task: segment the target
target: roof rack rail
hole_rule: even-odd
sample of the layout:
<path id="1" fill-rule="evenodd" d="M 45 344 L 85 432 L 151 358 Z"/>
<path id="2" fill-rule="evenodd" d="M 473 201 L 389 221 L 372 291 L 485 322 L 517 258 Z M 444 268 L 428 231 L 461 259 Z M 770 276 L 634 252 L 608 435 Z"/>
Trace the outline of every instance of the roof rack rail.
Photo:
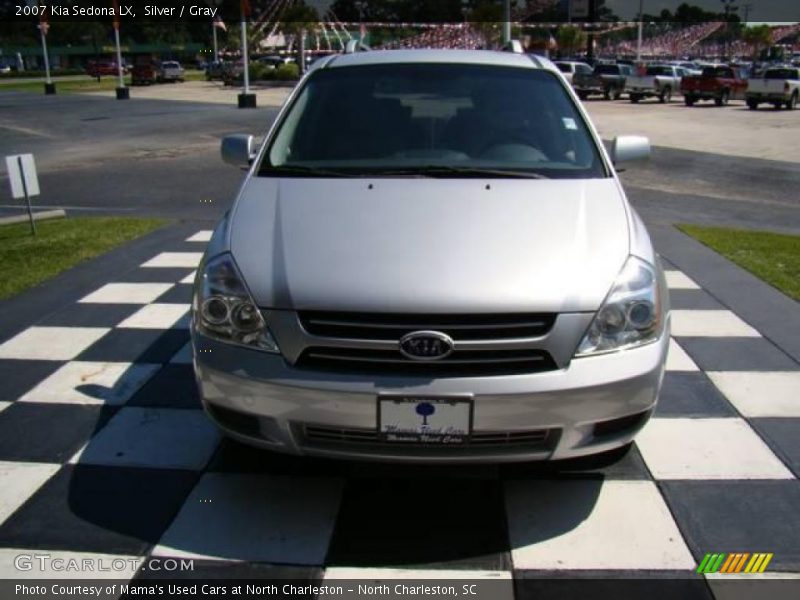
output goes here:
<path id="1" fill-rule="evenodd" d="M 344 51 L 345 54 L 351 54 L 360 51 L 370 51 L 371 49 L 369 46 L 358 40 L 349 40 L 346 45 Z"/>
<path id="2" fill-rule="evenodd" d="M 502 51 L 506 52 L 510 52 L 518 54 L 523 54 L 524 50 L 523 46 L 520 40 L 511 40 L 502 46 Z"/>

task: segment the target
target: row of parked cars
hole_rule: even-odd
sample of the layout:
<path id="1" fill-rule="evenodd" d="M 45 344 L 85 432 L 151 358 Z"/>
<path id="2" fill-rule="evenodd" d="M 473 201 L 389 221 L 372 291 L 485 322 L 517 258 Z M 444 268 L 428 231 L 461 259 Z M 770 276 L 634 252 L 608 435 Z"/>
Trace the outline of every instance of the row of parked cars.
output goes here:
<path id="1" fill-rule="evenodd" d="M 626 91 L 631 103 L 637 103 L 644 98 L 655 97 L 662 103 L 670 102 L 674 94 L 681 93 L 687 106 L 692 106 L 699 101 L 714 101 L 717 106 L 725 106 L 732 100 L 744 100 L 753 111 L 762 103 L 772 104 L 776 108 L 795 109 L 800 99 L 800 67 L 789 65 L 776 65 L 766 68 L 758 75 L 749 78 L 746 70 L 738 67 L 721 64 L 704 65 L 701 69 L 692 68 L 692 63 L 651 64 L 641 69 L 627 63 L 599 64 L 593 68 L 587 64 L 576 61 L 560 61 L 555 63 L 572 85 L 582 100 L 594 95 L 601 95 L 607 99 L 618 100 Z"/>

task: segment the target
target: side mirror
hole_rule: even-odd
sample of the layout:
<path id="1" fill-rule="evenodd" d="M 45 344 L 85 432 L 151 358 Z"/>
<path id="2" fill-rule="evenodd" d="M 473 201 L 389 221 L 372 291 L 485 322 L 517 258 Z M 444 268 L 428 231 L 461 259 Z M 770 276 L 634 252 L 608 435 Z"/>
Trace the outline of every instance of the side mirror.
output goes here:
<path id="1" fill-rule="evenodd" d="M 223 137 L 221 144 L 221 155 L 224 162 L 242 168 L 247 168 L 252 162 L 256 154 L 253 148 L 254 142 L 253 136 L 244 134 L 234 134 Z"/>
<path id="2" fill-rule="evenodd" d="M 614 138 L 611 149 L 611 160 L 615 165 L 622 162 L 649 158 L 650 154 L 650 144 L 648 138 L 640 136 L 621 136 Z"/>

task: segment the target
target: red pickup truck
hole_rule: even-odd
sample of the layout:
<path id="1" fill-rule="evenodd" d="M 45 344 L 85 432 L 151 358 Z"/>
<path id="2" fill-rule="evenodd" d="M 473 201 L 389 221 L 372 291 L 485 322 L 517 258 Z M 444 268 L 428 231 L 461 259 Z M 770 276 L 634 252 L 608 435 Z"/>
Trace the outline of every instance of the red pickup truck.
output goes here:
<path id="1" fill-rule="evenodd" d="M 737 70 L 731 67 L 723 65 L 705 66 L 700 75 L 690 76 L 684 76 L 681 81 L 680 90 L 683 95 L 686 106 L 693 106 L 697 100 L 714 100 L 717 106 L 723 106 L 728 104 L 729 100 L 744 100 L 748 80 Z"/>

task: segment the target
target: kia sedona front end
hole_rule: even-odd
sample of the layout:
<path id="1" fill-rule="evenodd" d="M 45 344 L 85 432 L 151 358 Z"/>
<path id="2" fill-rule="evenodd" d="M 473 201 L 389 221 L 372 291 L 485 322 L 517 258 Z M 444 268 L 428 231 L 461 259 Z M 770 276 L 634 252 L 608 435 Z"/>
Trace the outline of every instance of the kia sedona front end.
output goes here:
<path id="1" fill-rule="evenodd" d="M 244 443 L 290 454 L 396 461 L 445 462 L 496 462 L 558 459 L 605 453 L 628 445 L 653 412 L 663 376 L 669 337 L 669 304 L 663 272 L 644 225 L 624 196 L 613 163 L 646 156 L 649 146 L 644 138 L 619 137 L 608 153 L 566 81 L 548 60 L 511 53 L 466 51 L 386 51 L 338 55 L 320 59 L 293 92 L 257 152 L 249 136 L 231 136 L 223 141 L 224 159 L 250 169 L 233 207 L 217 225 L 197 274 L 192 310 L 194 365 L 204 409 L 225 434 Z"/>

